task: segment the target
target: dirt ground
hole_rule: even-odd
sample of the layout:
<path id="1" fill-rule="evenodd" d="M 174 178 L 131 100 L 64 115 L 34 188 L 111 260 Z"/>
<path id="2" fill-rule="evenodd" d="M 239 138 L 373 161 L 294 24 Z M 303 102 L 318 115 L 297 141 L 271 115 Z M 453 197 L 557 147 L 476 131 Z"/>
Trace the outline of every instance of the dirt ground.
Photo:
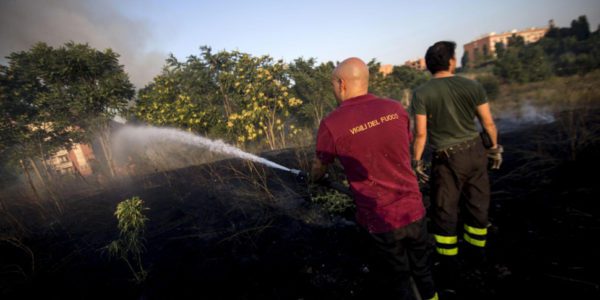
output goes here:
<path id="1" fill-rule="evenodd" d="M 328 213 L 320 205 L 310 202 L 310 192 L 290 174 L 232 159 L 201 166 L 196 166 L 123 180 L 90 195 L 74 197 L 61 202 L 62 212 L 57 212 L 54 202 L 40 203 L 25 199 L 3 200 L 0 224 L 3 234 L 0 243 L 0 299 L 181 299 L 189 298 L 224 299 L 389 299 L 390 277 L 372 248 L 366 233 L 354 223 L 352 209 L 339 214 Z M 506 152 L 502 170 L 491 174 L 493 198 L 490 216 L 492 224 L 488 239 L 488 265 L 477 270 L 463 270 L 458 275 L 462 286 L 454 299 L 580 299 L 600 297 L 600 245 L 593 240 L 600 235 L 600 210 L 597 178 L 600 124 L 597 109 L 582 116 L 582 112 L 561 112 L 554 123 L 531 126 L 502 135 L 501 140 Z M 143 284 L 135 284 L 124 261 L 110 258 L 104 247 L 118 236 L 117 221 L 113 215 L 117 202 L 138 195 L 149 209 L 145 213 L 149 219 L 145 233 L 143 263 L 149 275 Z M 267 158 L 289 167 L 307 166 L 308 149 L 289 149 L 263 154 Z"/>

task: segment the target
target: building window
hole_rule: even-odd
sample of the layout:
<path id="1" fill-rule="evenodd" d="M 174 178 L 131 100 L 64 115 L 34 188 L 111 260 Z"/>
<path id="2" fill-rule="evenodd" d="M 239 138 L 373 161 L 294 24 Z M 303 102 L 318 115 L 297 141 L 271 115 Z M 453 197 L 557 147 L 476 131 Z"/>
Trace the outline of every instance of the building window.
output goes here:
<path id="1" fill-rule="evenodd" d="M 69 161 L 68 156 L 66 155 L 60 155 L 62 156 L 58 156 L 58 159 L 59 163 L 64 163 Z"/>

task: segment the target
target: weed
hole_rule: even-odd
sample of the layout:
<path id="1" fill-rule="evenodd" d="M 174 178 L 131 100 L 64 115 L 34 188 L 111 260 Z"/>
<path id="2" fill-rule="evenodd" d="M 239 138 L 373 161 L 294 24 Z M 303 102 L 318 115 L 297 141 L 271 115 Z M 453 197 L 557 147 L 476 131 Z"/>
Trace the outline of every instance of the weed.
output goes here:
<path id="1" fill-rule="evenodd" d="M 125 200 L 119 203 L 114 214 L 118 221 L 118 226 L 120 233 L 119 239 L 113 241 L 105 247 L 110 255 L 124 260 L 134 276 L 135 282 L 139 284 L 145 281 L 148 272 L 143 268 L 142 258 L 142 254 L 144 250 L 143 239 L 143 234 L 145 229 L 145 225 L 148 220 L 143 214 L 143 210 L 148 209 L 143 206 L 143 201 L 138 196 Z"/>
<path id="2" fill-rule="evenodd" d="M 354 205 L 353 200 L 348 196 L 337 191 L 333 190 L 327 190 L 322 192 L 321 192 L 316 195 L 311 197 L 311 201 L 320 205 L 328 212 L 334 214 L 341 214 L 343 213 Z"/>

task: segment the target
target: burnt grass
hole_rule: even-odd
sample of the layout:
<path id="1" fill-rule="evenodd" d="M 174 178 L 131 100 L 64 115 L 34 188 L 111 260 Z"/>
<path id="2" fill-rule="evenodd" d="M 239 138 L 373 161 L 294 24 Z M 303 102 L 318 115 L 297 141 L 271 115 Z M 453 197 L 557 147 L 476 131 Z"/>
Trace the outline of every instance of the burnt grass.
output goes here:
<path id="1" fill-rule="evenodd" d="M 322 188 L 310 191 L 290 174 L 234 159 L 153 174 L 113 183 L 98 192 L 69 197 L 61 202 L 62 212 L 58 212 L 55 202 L 39 203 L 31 199 L 13 199 L 2 204 L 2 239 L 0 243 L 0 299 L 6 299 L 382 299 L 389 298 L 390 276 L 374 250 L 366 233 L 355 224 L 352 209 L 340 214 L 329 213 L 310 201 L 310 193 L 323 192 Z M 569 111 L 558 113 L 556 123 L 537 125 L 502 134 L 500 142 L 506 147 L 502 170 L 490 174 L 493 192 L 487 252 L 489 263 L 477 269 L 463 268 L 458 275 L 460 284 L 456 295 L 442 295 L 449 299 L 562 299 L 597 298 L 600 294 L 600 247 L 596 240 L 600 235 L 600 211 L 597 175 L 599 168 L 599 111 Z M 136 284 L 131 273 L 123 261 L 110 257 L 103 248 L 118 236 L 117 222 L 113 214 L 117 203 L 133 196 L 140 196 L 148 209 L 145 213 L 149 219 L 145 233 L 143 262 L 149 276 L 144 283 Z M 286 149 L 262 154 L 268 158 L 285 166 L 296 167 L 310 155 L 310 149 Z"/>

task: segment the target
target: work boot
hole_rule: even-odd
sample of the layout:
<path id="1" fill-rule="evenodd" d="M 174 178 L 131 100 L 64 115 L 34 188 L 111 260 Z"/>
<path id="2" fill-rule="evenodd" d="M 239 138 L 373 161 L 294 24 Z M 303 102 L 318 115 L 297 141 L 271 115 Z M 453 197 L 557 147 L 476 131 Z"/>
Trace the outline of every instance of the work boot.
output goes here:
<path id="1" fill-rule="evenodd" d="M 459 272 L 459 265 L 458 260 L 456 256 L 444 256 L 438 255 L 438 261 L 434 263 L 434 267 L 433 270 L 437 288 L 440 293 L 440 298 L 445 299 L 441 294 L 456 294 L 458 284 Z"/>

